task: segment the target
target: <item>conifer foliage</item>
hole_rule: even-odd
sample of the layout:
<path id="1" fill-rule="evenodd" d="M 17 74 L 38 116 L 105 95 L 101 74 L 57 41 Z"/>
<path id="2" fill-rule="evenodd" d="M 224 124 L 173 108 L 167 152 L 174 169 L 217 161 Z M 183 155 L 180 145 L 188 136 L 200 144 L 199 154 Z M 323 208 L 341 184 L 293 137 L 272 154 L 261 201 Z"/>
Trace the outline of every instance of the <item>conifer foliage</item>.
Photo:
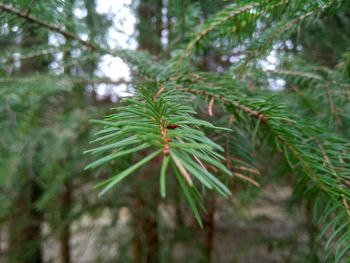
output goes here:
<path id="1" fill-rule="evenodd" d="M 84 158 L 85 170 L 90 176 L 111 169 L 95 186 L 102 194 L 114 195 L 110 190 L 142 179 L 139 170 L 155 166 L 158 173 L 151 176 L 158 179 L 160 196 L 167 199 L 176 182 L 199 224 L 203 228 L 202 216 L 206 214 L 207 189 L 227 199 L 234 197 L 232 182 L 245 182 L 258 188 L 266 182 L 276 180 L 273 176 L 259 177 L 257 155 L 271 156 L 271 160 L 279 159 L 275 169 L 282 167 L 280 176 L 291 180 L 295 199 L 301 204 L 311 202 L 312 220 L 320 226 L 319 239 L 325 240 L 324 252 L 315 252 L 331 262 L 348 262 L 350 245 L 350 110 L 349 106 L 350 74 L 350 47 L 339 46 L 324 34 L 324 50 L 333 49 L 329 59 L 311 55 L 315 39 L 306 32 L 323 30 L 330 34 L 328 24 L 337 23 L 340 33 L 348 34 L 350 2 L 346 0 L 259 0 L 241 1 L 230 3 L 218 1 L 215 12 L 205 14 L 196 3 L 186 5 L 187 12 L 197 14 L 205 21 L 192 17 L 178 17 L 167 47 L 156 57 L 139 50 L 111 49 L 97 37 L 84 40 L 76 33 L 82 25 L 62 16 L 57 10 L 71 9 L 67 1 L 47 1 L 44 8 L 58 12 L 41 12 L 43 7 L 39 3 L 28 9 L 26 1 L 0 2 L 0 21 L 17 25 L 27 24 L 46 32 L 55 33 L 67 39 L 56 48 L 37 46 L 21 48 L 20 57 L 17 49 L 1 52 L 0 66 L 5 73 L 6 67 L 18 58 L 47 57 L 56 52 L 64 52 L 67 58 L 63 63 L 64 68 L 108 54 L 122 59 L 132 70 L 132 95 L 121 99 L 107 116 L 93 114 L 92 129 L 100 129 L 84 147 L 87 151 L 76 159 Z M 84 89 L 89 83 L 110 81 L 97 78 L 90 72 L 84 77 L 70 76 L 66 71 L 58 78 L 46 73 L 33 73 L 19 81 L 8 74 L 2 73 L 0 80 L 0 111 L 11 113 L 10 107 L 17 108 L 25 118 L 16 130 L 25 141 L 25 135 L 21 133 L 39 111 L 26 112 L 26 107 L 33 109 L 32 105 L 56 92 L 64 96 L 75 89 Z M 10 115 L 0 118 L 0 130 L 5 131 L 11 128 Z M 183 6 L 168 1 L 168 11 L 176 15 Z M 6 141 L 11 136 L 6 136 L 0 142 L 5 154 L 13 151 Z M 8 173 L 17 157 L 3 162 L 2 170 Z M 277 82 L 282 80 L 284 84 L 280 92 L 273 91 Z M 274 66 L 266 66 L 270 57 L 279 61 Z M 81 57 L 66 55 L 73 50 L 79 50 Z M 340 37 L 344 43 L 350 39 L 349 34 Z M 231 57 L 230 64 L 224 63 L 222 57 Z M 126 161 L 128 166 L 118 165 Z M 48 79 L 51 83 L 42 83 Z M 91 194 L 97 193 L 91 188 Z"/>
<path id="2" fill-rule="evenodd" d="M 227 198 L 230 194 L 229 189 L 209 171 L 209 164 L 216 173 L 220 171 L 227 176 L 231 175 L 230 171 L 220 162 L 225 159 L 217 152 L 224 152 L 223 148 L 208 138 L 200 129 L 204 127 L 213 129 L 217 128 L 210 123 L 193 117 L 195 113 L 191 107 L 183 105 L 177 102 L 188 100 L 178 90 L 162 91 L 163 86 L 152 97 L 152 85 L 144 86 L 137 97 L 125 100 L 126 106 L 122 106 L 116 109 L 119 113 L 108 116 L 102 121 L 93 121 L 106 126 L 98 134 L 102 136 L 94 141 L 104 141 L 103 146 L 87 151 L 95 155 L 112 151 L 108 154 L 88 165 L 87 168 L 93 168 L 128 154 L 151 148 L 157 149 L 122 172 L 97 185 L 102 188 L 101 195 L 143 165 L 160 155 L 162 159 L 160 169 L 160 190 L 162 197 L 166 197 L 166 179 L 169 163 L 174 167 L 174 171 L 187 199 L 200 224 L 202 224 L 197 208 L 196 203 L 204 209 L 200 193 L 194 184 L 191 175 L 206 187 L 214 190 Z"/>

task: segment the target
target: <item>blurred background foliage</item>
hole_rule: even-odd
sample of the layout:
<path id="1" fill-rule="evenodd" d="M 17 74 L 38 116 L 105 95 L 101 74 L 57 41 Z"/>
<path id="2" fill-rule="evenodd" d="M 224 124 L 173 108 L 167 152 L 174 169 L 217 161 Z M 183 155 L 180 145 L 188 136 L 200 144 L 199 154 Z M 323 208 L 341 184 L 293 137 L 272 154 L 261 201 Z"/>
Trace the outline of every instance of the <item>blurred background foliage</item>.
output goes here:
<path id="1" fill-rule="evenodd" d="M 0 261 L 9 263 L 76 262 L 349 262 L 350 230 L 347 202 L 350 198 L 348 178 L 349 173 L 350 103 L 350 14 L 349 1 L 323 0 L 311 1 L 273 0 L 269 1 L 159 0 L 126 1 L 122 4 L 100 0 L 6 0 L 0 3 Z M 192 105 L 200 119 L 204 119 L 216 126 L 233 129 L 229 132 L 201 127 L 206 135 L 224 148 L 227 168 L 234 174 L 232 178 L 222 178 L 233 194 L 226 200 L 200 187 L 207 213 L 201 213 L 204 229 L 200 228 L 174 176 L 168 176 L 166 199 L 160 198 L 158 178 L 161 161 L 158 157 L 100 198 L 95 185 L 129 167 L 149 152 L 139 151 L 93 170 L 83 169 L 96 158 L 82 153 L 92 147 L 89 143 L 95 139 L 100 127 L 90 121 L 111 114 L 125 96 L 132 98 L 145 83 L 163 84 L 169 89 L 188 90 L 189 94 L 183 102 Z M 106 6 L 118 5 L 122 11 L 101 11 Z M 127 65 L 120 61 L 104 63 L 110 57 L 121 57 Z M 334 178 L 329 175 L 333 160 L 337 163 Z M 318 185 L 318 179 L 331 194 Z M 308 169 L 315 169 L 316 180 Z"/>

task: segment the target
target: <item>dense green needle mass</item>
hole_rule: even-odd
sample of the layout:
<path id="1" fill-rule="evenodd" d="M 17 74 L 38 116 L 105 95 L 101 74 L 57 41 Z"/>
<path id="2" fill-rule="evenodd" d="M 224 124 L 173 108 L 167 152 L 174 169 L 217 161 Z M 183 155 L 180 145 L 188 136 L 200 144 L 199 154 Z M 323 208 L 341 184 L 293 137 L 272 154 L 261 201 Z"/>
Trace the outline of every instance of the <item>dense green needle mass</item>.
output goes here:
<path id="1" fill-rule="evenodd" d="M 115 160 L 129 154 L 150 148 L 159 149 L 127 169 L 104 182 L 100 183 L 96 187 L 103 187 L 101 195 L 134 171 L 161 154 L 164 161 L 161 171 L 161 182 L 162 194 L 165 198 L 165 171 L 168 164 L 169 158 L 188 185 L 180 184 L 192 206 L 195 202 L 194 194 L 198 191 L 191 179 L 191 175 L 208 188 L 212 189 L 226 197 L 230 195 L 230 190 L 209 171 L 214 169 L 215 172 L 230 176 L 231 173 L 222 162 L 225 158 L 217 152 L 224 152 L 223 148 L 204 135 L 200 128 L 219 129 L 208 122 L 197 119 L 192 116 L 196 112 L 190 107 L 178 102 L 188 100 L 182 93 L 176 90 L 165 91 L 152 94 L 152 85 L 141 91 L 139 96 L 132 99 L 124 99 L 124 105 L 113 110 L 118 113 L 109 115 L 102 121 L 93 121 L 106 126 L 98 133 L 102 135 L 99 140 L 102 146 L 86 151 L 98 156 L 104 153 L 103 157 L 89 164 L 86 168 L 93 168 Z M 198 214 L 197 219 L 201 220 L 197 210 L 193 211 Z"/>
<path id="2" fill-rule="evenodd" d="M 113 3 L 107 12 L 107 0 L 0 1 L 0 262 L 19 262 L 32 263 L 53 262 L 72 263 L 77 250 L 71 243 L 79 234 L 82 227 L 90 228 L 100 217 L 106 223 L 97 236 L 93 253 L 86 256 L 92 262 L 254 262 L 350 262 L 350 0 L 292 0 L 178 1 L 146 0 Z M 265 215 L 272 221 L 279 217 L 273 209 L 262 217 L 255 215 L 270 201 L 283 207 L 282 221 L 287 227 L 271 238 L 259 223 Z M 250 235 L 234 236 L 230 232 L 243 227 L 249 228 Z M 53 240 L 59 251 L 55 258 L 49 258 L 53 249 L 47 245 L 46 240 Z M 120 67 L 128 68 L 126 75 L 117 80 Z M 261 244 L 268 248 L 246 252 Z M 297 226 L 289 232 L 288 224 Z M 295 230 L 299 235 L 288 235 Z"/>

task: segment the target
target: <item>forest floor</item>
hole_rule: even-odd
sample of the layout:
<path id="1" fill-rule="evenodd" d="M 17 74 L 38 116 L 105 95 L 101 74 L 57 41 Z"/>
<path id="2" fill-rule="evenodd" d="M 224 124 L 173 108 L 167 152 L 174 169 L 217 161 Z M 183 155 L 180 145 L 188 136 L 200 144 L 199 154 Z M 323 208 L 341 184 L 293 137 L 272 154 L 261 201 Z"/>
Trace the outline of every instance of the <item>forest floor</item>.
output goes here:
<path id="1" fill-rule="evenodd" d="M 227 202 L 219 202 L 217 211 L 215 215 L 215 232 L 212 259 L 212 263 L 253 263 L 260 262 L 265 263 L 298 262 L 296 257 L 305 255 L 305 251 L 299 250 L 308 246 L 308 236 L 304 225 L 305 215 L 300 211 L 287 211 L 286 207 L 291 194 L 291 188 L 270 186 L 264 189 L 254 205 L 245 210 L 237 211 L 228 208 Z M 129 212 L 127 208 L 123 208 L 120 212 L 119 221 L 111 232 L 111 216 L 108 211 L 96 218 L 83 217 L 73 228 L 73 235 L 71 243 L 73 263 L 89 263 L 98 262 L 95 255 L 100 255 L 105 259 L 100 262 L 106 262 L 105 258 L 113 258 L 115 251 L 123 251 L 127 254 L 128 248 L 122 250 L 117 247 L 117 243 L 129 243 L 131 236 L 131 230 L 128 226 Z M 52 239 L 45 244 L 45 262 L 59 262 L 58 256 L 58 242 Z M 186 246 L 181 246 L 180 250 L 174 249 L 178 255 L 174 255 L 174 262 L 195 262 L 185 260 L 189 257 L 185 250 Z"/>
<path id="2" fill-rule="evenodd" d="M 217 221 L 214 248 L 213 262 L 222 263 L 254 263 L 258 262 L 267 263 L 277 263 L 300 262 L 297 257 L 301 258 L 305 257 L 306 251 L 300 251 L 308 245 L 308 237 L 304 223 L 305 217 L 303 211 L 295 211 L 291 212 L 286 209 L 291 193 L 291 189 L 286 187 L 269 187 L 263 190 L 261 196 L 255 204 L 251 207 L 247 213 L 249 219 L 243 219 L 237 215 L 232 217 L 225 215 Z"/>

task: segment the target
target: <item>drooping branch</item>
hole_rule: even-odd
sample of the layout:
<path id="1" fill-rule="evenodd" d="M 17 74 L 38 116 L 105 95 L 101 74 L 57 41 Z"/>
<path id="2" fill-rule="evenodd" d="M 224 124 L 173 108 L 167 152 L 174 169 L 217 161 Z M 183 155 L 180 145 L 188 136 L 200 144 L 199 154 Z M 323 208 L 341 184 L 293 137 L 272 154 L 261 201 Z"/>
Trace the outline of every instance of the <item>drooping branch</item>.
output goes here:
<path id="1" fill-rule="evenodd" d="M 59 52 L 66 52 L 72 49 L 72 47 L 68 46 L 64 47 L 50 47 L 50 48 L 33 51 L 27 54 L 19 53 L 14 53 L 17 55 L 13 55 L 13 54 L 3 58 L 4 63 L 8 63 L 18 59 L 19 60 L 25 60 L 34 58 L 42 56 L 48 55 Z"/>
<path id="2" fill-rule="evenodd" d="M 188 45 L 183 55 L 183 57 L 187 56 L 189 52 L 195 45 L 197 43 L 205 36 L 207 35 L 216 28 L 231 19 L 241 14 L 251 10 L 256 7 L 260 5 L 261 4 L 256 3 L 250 4 L 249 4 L 245 6 L 241 7 L 235 5 L 233 8 L 233 11 L 229 12 L 224 12 L 217 14 L 223 16 L 218 18 L 221 18 L 219 19 L 214 20 L 214 22 L 210 20 L 202 26 L 202 28 L 196 36 Z"/>
<path id="3" fill-rule="evenodd" d="M 78 36 L 73 33 L 68 31 L 62 27 L 52 24 L 35 17 L 31 15 L 27 12 L 22 12 L 11 5 L 3 4 L 5 3 L 0 3 L 0 10 L 4 11 L 26 20 L 29 22 L 39 25 L 48 29 L 51 31 L 58 33 L 62 35 L 68 39 L 75 40 L 88 47 L 93 50 L 99 50 L 98 46 L 92 42 L 87 40 L 84 40 Z"/>
<path id="4" fill-rule="evenodd" d="M 150 63 L 144 59 L 146 57 L 144 53 L 139 51 L 132 51 L 125 49 L 121 49 L 113 50 L 109 48 L 102 47 L 92 42 L 93 41 L 84 40 L 77 35 L 69 31 L 64 28 L 58 26 L 42 20 L 32 15 L 27 12 L 23 12 L 15 8 L 11 5 L 0 3 L 0 11 L 4 11 L 8 13 L 23 19 L 31 23 L 38 25 L 51 31 L 58 33 L 62 35 L 68 39 L 75 40 L 91 50 L 100 52 L 105 54 L 109 54 L 121 58 L 126 63 L 130 65 L 136 66 L 143 66 L 142 69 L 148 73 L 143 74 L 147 76 L 149 72 L 152 71 L 154 65 L 153 61 Z"/>
<path id="5" fill-rule="evenodd" d="M 61 78 L 56 80 L 59 82 L 66 82 L 74 84 L 107 84 L 116 85 L 127 84 L 131 84 L 132 82 L 127 80 L 123 78 L 117 80 L 113 80 L 106 78 Z M 29 83 L 27 82 L 32 80 L 29 80 L 34 78 L 18 78 L 12 77 L 10 78 L 0 78 L 0 84 L 22 83 Z M 53 78 L 53 75 L 49 77 Z M 37 78 L 40 79 L 40 77 Z"/>
<path id="6" fill-rule="evenodd" d="M 123 78 L 122 78 L 118 80 L 104 79 L 94 78 L 92 79 L 73 79 L 72 82 L 78 84 L 106 84 L 117 85 L 126 84 L 130 84 L 133 82 L 129 81 L 128 81 Z"/>

